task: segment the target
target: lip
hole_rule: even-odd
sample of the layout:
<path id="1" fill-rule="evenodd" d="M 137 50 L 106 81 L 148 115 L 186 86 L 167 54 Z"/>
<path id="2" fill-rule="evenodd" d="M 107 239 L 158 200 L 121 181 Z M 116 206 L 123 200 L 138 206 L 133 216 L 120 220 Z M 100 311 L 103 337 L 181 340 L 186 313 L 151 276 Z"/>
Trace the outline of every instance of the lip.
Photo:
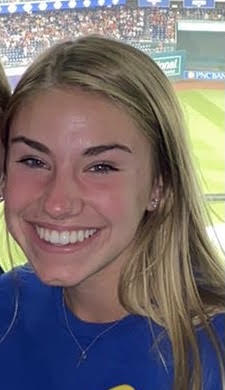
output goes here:
<path id="1" fill-rule="evenodd" d="M 71 232 L 72 231 L 85 230 L 89 230 L 94 229 L 99 230 L 103 228 L 101 227 L 91 226 L 77 225 L 69 226 L 63 225 L 59 225 L 47 223 L 39 222 L 33 222 L 27 221 L 30 225 L 35 226 L 43 227 L 43 228 L 51 230 L 55 230 L 59 232 L 67 231 Z"/>
<path id="2" fill-rule="evenodd" d="M 82 242 L 77 242 L 74 244 L 68 244 L 64 246 L 55 244 L 55 245 L 41 239 L 38 235 L 36 231 L 36 227 L 34 226 L 41 226 L 46 228 L 60 231 L 64 231 L 68 229 L 68 231 L 75 230 L 81 230 L 85 228 L 71 227 L 69 228 L 65 226 L 59 228 L 59 226 L 52 225 L 46 224 L 42 224 L 38 225 L 37 223 L 33 224 L 29 223 L 28 225 L 27 223 L 28 233 L 30 236 L 33 243 L 37 245 L 40 249 L 46 252 L 58 254 L 68 254 L 74 252 L 81 251 L 79 250 L 84 249 L 91 245 L 97 239 L 98 239 L 103 229 L 96 229 L 97 231 L 90 237 Z"/>

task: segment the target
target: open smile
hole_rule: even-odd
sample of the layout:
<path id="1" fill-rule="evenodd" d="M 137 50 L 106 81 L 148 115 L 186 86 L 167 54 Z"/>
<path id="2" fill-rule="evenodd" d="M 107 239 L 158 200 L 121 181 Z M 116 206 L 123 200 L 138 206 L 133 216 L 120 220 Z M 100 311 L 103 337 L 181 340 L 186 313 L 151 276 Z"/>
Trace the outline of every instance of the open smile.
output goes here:
<path id="1" fill-rule="evenodd" d="M 56 245 L 63 246 L 71 244 L 75 244 L 79 242 L 83 242 L 83 241 L 88 239 L 94 235 L 97 231 L 95 228 L 82 230 L 62 231 L 52 230 L 36 225 L 35 227 L 38 235 L 40 239 L 51 244 Z"/>

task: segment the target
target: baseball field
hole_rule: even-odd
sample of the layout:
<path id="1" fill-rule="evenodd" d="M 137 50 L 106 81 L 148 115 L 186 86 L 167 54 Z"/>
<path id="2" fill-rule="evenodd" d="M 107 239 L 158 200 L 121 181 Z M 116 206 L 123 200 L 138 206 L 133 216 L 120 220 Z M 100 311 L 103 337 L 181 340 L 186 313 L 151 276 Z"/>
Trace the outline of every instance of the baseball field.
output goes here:
<path id="1" fill-rule="evenodd" d="M 175 84 L 175 88 L 183 108 L 185 117 L 190 135 L 195 165 L 200 177 L 204 192 L 208 194 L 214 193 L 225 193 L 225 102 L 225 94 L 224 83 L 202 82 L 191 82 L 186 82 Z M 225 202 L 219 202 L 209 202 L 208 204 L 211 211 L 211 216 L 215 224 L 225 222 Z"/>

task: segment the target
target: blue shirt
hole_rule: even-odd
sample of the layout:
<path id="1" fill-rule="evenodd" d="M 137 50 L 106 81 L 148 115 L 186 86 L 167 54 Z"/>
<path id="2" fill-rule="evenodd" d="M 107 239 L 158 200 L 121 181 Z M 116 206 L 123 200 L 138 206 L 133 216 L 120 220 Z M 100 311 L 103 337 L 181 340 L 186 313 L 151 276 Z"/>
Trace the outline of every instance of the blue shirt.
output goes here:
<path id="1" fill-rule="evenodd" d="M 170 343 L 163 328 L 152 322 L 150 326 L 146 318 L 135 315 L 128 315 L 96 341 L 87 352 L 87 358 L 77 367 L 81 352 L 69 332 L 66 325 L 62 302 L 62 288 L 47 286 L 41 283 L 34 273 L 25 268 L 21 267 L 0 277 L 0 337 L 2 341 L 0 345 L 0 388 L 7 390 L 122 390 L 167 390 L 172 389 L 173 375 L 173 364 Z M 204 330 L 197 330 L 204 373 L 204 390 L 222 390 L 216 354 Z M 111 325 L 87 323 L 75 317 L 70 311 L 66 309 L 70 327 L 84 350 L 93 341 L 98 334 Z M 225 344 L 225 314 L 220 314 L 213 319 L 212 324 L 224 346 Z M 165 358 L 167 367 L 163 364 L 156 349 L 153 345 L 155 336 L 164 335 L 163 339 L 160 343 L 160 351 Z M 15 321 L 13 319 L 15 312 L 15 297 L 18 293 L 19 303 Z M 5 337 L 5 333 L 13 321 L 13 325 Z"/>

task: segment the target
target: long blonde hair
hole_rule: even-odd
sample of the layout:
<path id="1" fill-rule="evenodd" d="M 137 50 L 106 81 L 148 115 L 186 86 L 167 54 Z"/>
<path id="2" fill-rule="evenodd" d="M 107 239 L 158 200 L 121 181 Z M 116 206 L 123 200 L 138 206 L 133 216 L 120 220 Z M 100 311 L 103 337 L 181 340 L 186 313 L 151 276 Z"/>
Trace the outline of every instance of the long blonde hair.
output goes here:
<path id="1" fill-rule="evenodd" d="M 219 259 L 207 236 L 206 229 L 206 216 L 204 198 L 198 184 L 192 164 L 183 117 L 172 86 L 158 66 L 145 54 L 130 46 L 120 42 L 96 36 L 89 36 L 58 44 L 51 48 L 38 58 L 26 71 L 15 90 L 6 116 L 5 129 L 1 136 L 7 153 L 7 146 L 10 124 L 19 108 L 35 95 L 47 90 L 55 88 L 64 89 L 79 86 L 85 90 L 99 92 L 119 105 L 129 113 L 139 129 L 145 133 L 152 145 L 155 174 L 162 182 L 162 194 L 159 206 L 153 213 L 144 215 L 137 232 L 134 255 L 126 266 L 121 276 L 119 292 L 121 302 L 129 312 L 143 315 L 163 326 L 169 336 L 172 345 L 174 365 L 174 386 L 175 390 L 201 390 L 201 365 L 198 344 L 196 338 L 196 326 L 203 326 L 208 333 L 216 350 L 221 368 L 221 376 L 225 388 L 224 367 L 222 352 L 208 321 L 210 317 L 219 312 L 225 312 L 225 266 Z M 192 357 L 192 370 L 189 363 L 190 352 Z M 161 359 L 166 363 L 161 353 L 159 348 Z"/>

